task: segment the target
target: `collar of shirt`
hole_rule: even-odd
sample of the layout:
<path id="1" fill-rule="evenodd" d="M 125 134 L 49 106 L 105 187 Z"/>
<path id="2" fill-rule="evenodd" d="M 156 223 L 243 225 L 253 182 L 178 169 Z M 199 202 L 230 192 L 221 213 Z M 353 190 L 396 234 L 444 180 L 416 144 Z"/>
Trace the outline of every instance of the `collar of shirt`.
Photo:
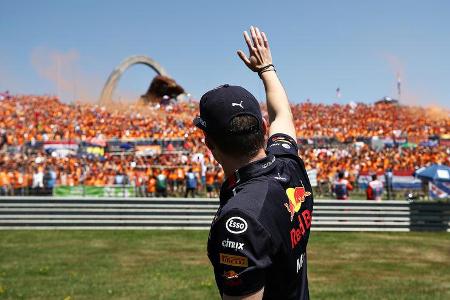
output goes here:
<path id="1" fill-rule="evenodd" d="M 230 198 L 236 194 L 236 187 L 237 187 L 250 179 L 258 177 L 271 172 L 275 166 L 276 159 L 274 155 L 268 154 L 265 158 L 252 162 L 244 166 L 237 170 L 230 176 L 225 180 L 221 187 L 220 196 L 220 205 L 223 206 Z"/>

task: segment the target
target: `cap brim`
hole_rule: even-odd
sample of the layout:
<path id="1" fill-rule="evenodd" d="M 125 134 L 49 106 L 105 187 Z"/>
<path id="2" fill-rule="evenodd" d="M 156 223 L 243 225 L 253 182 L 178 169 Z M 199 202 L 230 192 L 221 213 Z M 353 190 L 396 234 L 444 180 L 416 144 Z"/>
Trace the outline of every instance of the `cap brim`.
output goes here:
<path id="1" fill-rule="evenodd" d="M 205 125 L 207 123 L 199 116 L 198 116 L 194 118 L 193 123 L 195 126 L 203 130 L 203 131 L 207 131 L 207 129 Z"/>

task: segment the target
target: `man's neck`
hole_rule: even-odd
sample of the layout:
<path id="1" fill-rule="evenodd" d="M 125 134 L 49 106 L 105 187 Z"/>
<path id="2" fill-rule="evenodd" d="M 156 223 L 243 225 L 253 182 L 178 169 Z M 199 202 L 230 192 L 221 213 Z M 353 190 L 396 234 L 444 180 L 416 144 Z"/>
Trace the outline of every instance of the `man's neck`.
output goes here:
<path id="1" fill-rule="evenodd" d="M 264 158 L 267 157 L 265 150 L 261 148 L 255 156 L 249 159 L 245 159 L 241 160 L 233 158 L 229 159 L 224 159 L 222 166 L 224 170 L 225 175 L 227 178 L 231 176 L 235 171 L 253 162 Z"/>

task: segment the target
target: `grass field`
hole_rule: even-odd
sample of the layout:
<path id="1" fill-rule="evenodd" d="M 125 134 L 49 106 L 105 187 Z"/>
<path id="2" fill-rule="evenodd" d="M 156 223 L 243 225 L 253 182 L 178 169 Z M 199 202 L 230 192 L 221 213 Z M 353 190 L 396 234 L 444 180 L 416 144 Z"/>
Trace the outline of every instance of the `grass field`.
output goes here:
<path id="1" fill-rule="evenodd" d="M 207 231 L 0 231 L 0 299 L 186 299 L 219 299 L 208 260 L 205 253 Z M 309 249 L 309 263 L 310 291 L 312 299 L 450 299 L 450 234 L 442 233 L 334 233 L 312 232 Z"/>

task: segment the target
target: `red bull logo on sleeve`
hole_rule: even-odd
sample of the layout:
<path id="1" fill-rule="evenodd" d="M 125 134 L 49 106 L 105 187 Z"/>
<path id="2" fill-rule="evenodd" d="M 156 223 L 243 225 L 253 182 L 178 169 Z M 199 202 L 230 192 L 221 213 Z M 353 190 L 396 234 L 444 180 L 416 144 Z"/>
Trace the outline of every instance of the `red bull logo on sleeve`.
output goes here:
<path id="1" fill-rule="evenodd" d="M 307 191 L 306 191 L 304 187 L 297 187 L 293 188 L 288 188 L 286 191 L 287 196 L 289 200 L 289 203 L 284 204 L 290 214 L 291 223 L 293 220 L 294 214 L 298 212 L 300 209 L 302 204 L 305 200 L 306 197 L 311 195 L 311 193 Z"/>
<path id="2" fill-rule="evenodd" d="M 230 271 L 226 271 L 224 274 L 224 277 L 227 279 L 234 279 L 238 278 L 238 274 L 235 271 L 231 270 Z"/>
<path id="3" fill-rule="evenodd" d="M 224 284 L 231 287 L 240 285 L 242 284 L 242 280 L 239 278 L 239 274 L 232 270 L 228 271 L 227 271 L 223 274 L 224 280 L 225 278 Z"/>

